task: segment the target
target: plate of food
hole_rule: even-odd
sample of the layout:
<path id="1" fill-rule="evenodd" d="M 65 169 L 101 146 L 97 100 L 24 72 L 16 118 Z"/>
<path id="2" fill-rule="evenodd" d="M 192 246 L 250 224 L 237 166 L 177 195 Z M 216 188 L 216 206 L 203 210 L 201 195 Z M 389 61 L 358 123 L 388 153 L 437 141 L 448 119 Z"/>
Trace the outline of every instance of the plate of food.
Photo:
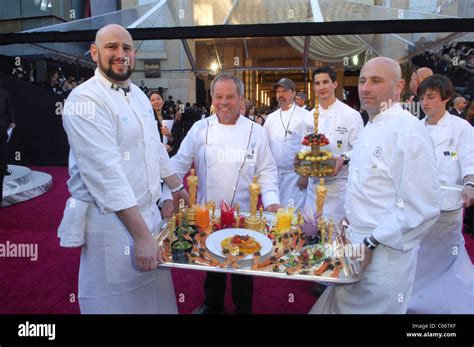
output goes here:
<path id="1" fill-rule="evenodd" d="M 230 229 L 225 229 L 217 231 L 208 236 L 205 242 L 208 250 L 214 254 L 221 257 L 225 257 L 224 252 L 225 249 L 235 256 L 242 252 L 246 256 L 241 259 L 244 260 L 252 259 L 255 252 L 260 252 L 262 258 L 263 257 L 271 252 L 272 248 L 272 242 L 266 235 L 249 229 L 232 228 Z"/>
<path id="2" fill-rule="evenodd" d="M 357 276 L 360 272 L 357 266 L 356 262 L 346 257 L 334 257 L 326 253 L 326 247 L 320 244 L 313 245 L 307 246 L 298 251 L 291 252 L 280 259 L 278 267 L 272 271 L 285 272 L 288 274 L 312 275 L 320 277 L 327 277 L 332 279 L 336 279 L 341 283 L 346 282 L 353 282 L 352 279 Z"/>

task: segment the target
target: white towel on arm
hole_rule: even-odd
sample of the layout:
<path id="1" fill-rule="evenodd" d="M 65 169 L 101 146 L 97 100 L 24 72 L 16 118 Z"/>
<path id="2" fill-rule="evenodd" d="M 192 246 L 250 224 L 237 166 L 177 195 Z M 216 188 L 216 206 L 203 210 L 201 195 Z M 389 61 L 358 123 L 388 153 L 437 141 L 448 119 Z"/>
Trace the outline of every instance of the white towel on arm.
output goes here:
<path id="1" fill-rule="evenodd" d="M 85 232 L 87 211 L 90 205 L 87 203 L 70 197 L 67 201 L 62 220 L 58 229 L 58 236 L 60 239 L 60 247 L 79 247 L 83 245 L 85 241 Z"/>

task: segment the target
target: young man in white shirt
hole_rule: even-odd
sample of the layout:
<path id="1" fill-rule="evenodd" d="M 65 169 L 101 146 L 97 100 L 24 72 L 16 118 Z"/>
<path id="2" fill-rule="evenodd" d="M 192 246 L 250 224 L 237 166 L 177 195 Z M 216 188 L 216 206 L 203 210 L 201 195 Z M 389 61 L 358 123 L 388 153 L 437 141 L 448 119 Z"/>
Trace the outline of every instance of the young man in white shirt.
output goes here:
<path id="1" fill-rule="evenodd" d="M 135 52 L 132 39 L 127 30 L 117 24 L 110 24 L 99 30 L 91 47 L 91 56 L 98 66 L 94 76 L 73 90 L 64 105 L 63 122 L 70 146 L 69 167 L 70 178 L 67 183 L 71 196 L 66 206 L 63 219 L 58 231 L 63 247 L 82 247 L 79 274 L 78 296 L 81 313 L 131 313 L 135 314 L 178 313 L 170 270 L 157 268 L 157 264 L 162 261 L 160 250 L 151 233 L 162 219 L 156 203 L 161 197 L 161 178 L 176 191 L 175 198 L 184 197 L 182 181 L 174 174 L 168 156 L 159 136 L 151 105 L 147 97 L 129 78 L 135 66 Z"/>
<path id="2" fill-rule="evenodd" d="M 409 309 L 409 313 L 434 314 L 474 314 L 474 269 L 466 249 L 462 229 L 463 207 L 468 207 L 474 205 L 474 134 L 472 126 L 462 118 L 449 113 L 446 109 L 446 105 L 454 94 L 454 88 L 450 80 L 446 76 L 434 75 L 425 79 L 418 87 L 421 104 L 426 116 L 421 122 L 428 129 L 435 148 L 436 163 L 440 180 L 441 186 L 464 186 L 461 193 L 450 190 L 443 190 L 441 212 L 440 216 L 436 223 L 423 239 L 418 254 L 417 268 L 412 298 Z"/>
<path id="3" fill-rule="evenodd" d="M 319 67 L 313 73 L 313 81 L 314 93 L 319 96 L 319 117 L 318 132 L 323 134 L 329 139 L 330 144 L 322 149 L 332 152 L 336 160 L 336 169 L 333 176 L 325 179 L 325 185 L 328 191 L 325 201 L 323 213 L 339 221 L 345 216 L 344 202 L 348 171 L 348 165 L 351 151 L 357 140 L 358 135 L 363 127 L 363 121 L 360 113 L 353 109 L 336 98 L 335 93 L 338 84 L 336 78 L 336 73 L 331 67 Z M 319 179 L 311 178 L 309 181 L 307 191 L 306 206 L 316 212 L 316 190 L 319 185 Z M 310 113 L 314 114 L 315 108 Z"/>

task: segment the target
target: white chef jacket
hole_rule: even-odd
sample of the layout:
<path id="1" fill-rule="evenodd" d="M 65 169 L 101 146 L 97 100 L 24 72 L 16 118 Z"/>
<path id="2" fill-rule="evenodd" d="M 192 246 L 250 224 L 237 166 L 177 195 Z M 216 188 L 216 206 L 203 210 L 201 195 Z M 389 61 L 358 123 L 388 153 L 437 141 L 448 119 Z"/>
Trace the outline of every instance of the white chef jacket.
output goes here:
<path id="1" fill-rule="evenodd" d="M 293 103 L 289 110 L 283 111 L 279 109 L 268 115 L 263 127 L 266 131 L 270 148 L 277 164 L 279 171 L 294 171 L 293 164 L 296 154 L 301 148 L 301 142 L 306 134 L 312 133 L 314 128 L 314 120 L 311 113 Z"/>
<path id="2" fill-rule="evenodd" d="M 131 83 L 131 91 L 125 94 L 122 90 L 114 90 L 111 83 L 96 70 L 95 76 L 76 88 L 70 95 L 65 104 L 63 114 L 63 122 L 70 146 L 69 165 L 70 178 L 68 182 L 69 191 L 74 199 L 97 205 L 103 213 L 118 211 L 137 205 L 139 207 L 151 205 L 160 199 L 161 193 L 160 177 L 169 177 L 173 173 L 167 152 L 160 140 L 156 122 L 150 102 L 140 89 Z"/>
<path id="3" fill-rule="evenodd" d="M 433 141 L 435 149 L 436 163 L 441 185 L 463 185 L 463 177 L 474 174 L 474 132 L 472 126 L 465 120 L 459 117 L 453 115 L 446 111 L 445 115 L 438 121 L 437 125 L 433 127 L 430 135 Z M 442 210 L 447 211 L 454 210 L 462 207 L 462 200 L 459 193 L 455 193 L 448 191 L 442 191 Z M 420 121 L 425 125 L 428 117 L 426 117 Z"/>
<path id="4" fill-rule="evenodd" d="M 376 116 L 373 121 L 368 123 L 360 133 L 359 138 L 352 152 L 346 195 L 346 214 L 352 228 L 362 231 L 371 230 L 374 237 L 380 242 L 389 247 L 400 250 L 406 250 L 418 245 L 425 234 L 434 223 L 440 212 L 440 199 L 439 182 L 431 139 L 424 126 L 408 112 L 403 110 L 397 102 L 387 110 Z"/>
<path id="5" fill-rule="evenodd" d="M 71 231 L 75 238 L 65 237 L 66 246 L 77 246 L 83 243 L 79 276 L 78 295 L 82 313 L 177 313 L 177 309 L 170 271 L 166 268 L 144 273 L 135 268 L 132 256 L 134 242 L 130 234 L 114 212 L 135 206 L 139 208 L 146 225 L 150 231 L 157 227 L 161 218 L 156 202 L 161 196 L 160 177 L 167 177 L 173 174 L 169 158 L 159 136 L 157 126 L 149 100 L 137 86 L 131 84 L 129 93 L 117 88 L 96 70 L 95 76 L 76 88 L 67 99 L 63 112 L 63 122 L 71 148 L 69 166 L 70 177 L 68 185 L 72 198 L 78 201 L 82 214 L 74 213 L 73 199 L 66 208 L 60 228 L 60 235 Z"/>
<path id="6" fill-rule="evenodd" d="M 258 176 L 258 182 L 261 186 L 262 201 L 265 207 L 274 204 L 279 204 L 277 169 L 262 127 L 241 115 L 235 125 L 224 125 L 220 123 L 216 114 L 195 123 L 182 142 L 178 153 L 171 158 L 172 166 L 178 176 L 182 178 L 186 175 L 194 161 L 198 183 L 197 203 L 213 201 L 219 204 L 222 200 L 230 204 L 234 195 L 233 205 L 238 202 L 243 210 L 249 210 L 249 186 L 252 182 L 254 174 Z M 170 198 L 166 184 L 165 187 L 166 196 L 162 199 Z"/>
<path id="7" fill-rule="evenodd" d="M 318 133 L 322 133 L 330 140 L 330 144 L 321 148 L 324 150 L 329 150 L 335 157 L 351 151 L 357 140 L 358 134 L 364 126 L 360 113 L 337 99 L 337 100 L 326 109 L 319 105 L 319 114 Z M 347 178 L 348 172 L 347 166 L 344 166 L 336 177 L 327 179 L 326 181 L 341 178 Z M 313 109 L 310 115 L 314 114 L 315 109 Z"/>

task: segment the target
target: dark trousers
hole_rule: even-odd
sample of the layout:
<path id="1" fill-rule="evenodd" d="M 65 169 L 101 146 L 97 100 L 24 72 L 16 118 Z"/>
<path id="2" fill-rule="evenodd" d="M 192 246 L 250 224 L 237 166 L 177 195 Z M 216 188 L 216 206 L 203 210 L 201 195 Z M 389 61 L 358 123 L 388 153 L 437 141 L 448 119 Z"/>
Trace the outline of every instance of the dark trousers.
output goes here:
<path id="1" fill-rule="evenodd" d="M 3 187 L 4 175 L 7 169 L 7 156 L 8 158 L 7 151 L 7 128 L 0 127 L 0 207 L 3 199 Z"/>
<path id="2" fill-rule="evenodd" d="M 231 275 L 232 295 L 233 301 L 236 308 L 235 314 L 251 314 L 252 310 L 253 288 L 253 276 L 237 275 Z M 211 313 L 223 311 L 227 278 L 225 273 L 209 272 L 208 271 L 204 286 L 205 296 L 206 294 L 205 303 Z"/>
<path id="3" fill-rule="evenodd" d="M 474 205 L 464 210 L 464 232 L 468 233 L 469 234 L 474 235 Z"/>

